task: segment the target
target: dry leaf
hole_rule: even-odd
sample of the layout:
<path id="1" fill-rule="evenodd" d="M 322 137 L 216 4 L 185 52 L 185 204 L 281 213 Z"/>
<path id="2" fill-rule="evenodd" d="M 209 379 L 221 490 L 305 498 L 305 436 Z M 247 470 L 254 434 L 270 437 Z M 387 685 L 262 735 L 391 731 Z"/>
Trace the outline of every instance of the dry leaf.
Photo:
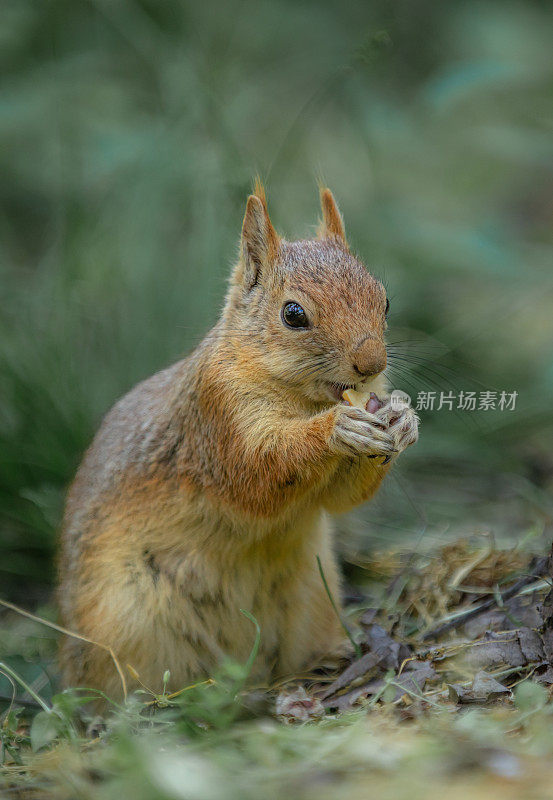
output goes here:
<path id="1" fill-rule="evenodd" d="M 448 684 L 450 700 L 459 704 L 485 704 L 503 697 L 510 697 L 512 693 L 510 690 L 490 675 L 484 671 L 479 671 L 475 676 L 470 687 L 466 688 L 456 684 Z"/>

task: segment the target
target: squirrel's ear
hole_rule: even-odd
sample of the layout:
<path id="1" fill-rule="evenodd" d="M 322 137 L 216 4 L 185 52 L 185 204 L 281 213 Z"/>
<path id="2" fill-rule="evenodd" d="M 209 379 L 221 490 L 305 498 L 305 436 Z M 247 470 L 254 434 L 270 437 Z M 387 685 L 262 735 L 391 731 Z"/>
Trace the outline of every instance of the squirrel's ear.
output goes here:
<path id="1" fill-rule="evenodd" d="M 329 188 L 321 187 L 320 194 L 321 208 L 323 217 L 319 227 L 318 234 L 319 238 L 338 237 L 347 245 L 343 220 L 335 200 Z"/>
<path id="2" fill-rule="evenodd" d="M 275 258 L 279 245 L 279 238 L 269 218 L 264 191 L 259 186 L 259 192 L 248 197 L 242 229 L 241 244 L 242 266 L 242 280 L 249 290 L 258 282 L 260 277 Z"/>

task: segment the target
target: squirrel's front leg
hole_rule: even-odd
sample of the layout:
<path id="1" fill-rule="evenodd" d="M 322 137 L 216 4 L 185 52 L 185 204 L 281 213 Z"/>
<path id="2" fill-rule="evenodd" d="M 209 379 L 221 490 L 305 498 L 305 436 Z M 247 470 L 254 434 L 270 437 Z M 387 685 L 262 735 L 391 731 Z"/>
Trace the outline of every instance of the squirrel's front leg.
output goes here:
<path id="1" fill-rule="evenodd" d="M 234 478 L 230 489 L 243 504 L 246 498 L 248 510 L 256 516 L 271 516 L 312 495 L 315 500 L 320 490 L 327 485 L 345 455 L 354 455 L 360 452 L 378 454 L 384 456 L 393 455 L 394 441 L 383 422 L 377 422 L 374 416 L 355 408 L 339 405 L 308 418 L 264 415 L 260 438 L 255 449 L 242 447 L 247 438 L 245 431 L 234 451 Z"/>
<path id="2" fill-rule="evenodd" d="M 334 437 L 335 447 L 348 457 L 341 461 L 324 496 L 324 506 L 333 513 L 344 512 L 368 500 L 378 489 L 391 464 L 406 448 L 418 440 L 418 419 L 412 408 L 406 408 L 400 411 L 393 409 L 388 397 L 382 407 L 374 414 L 370 414 L 362 409 L 348 406 L 340 407 L 341 412 L 338 418 Z"/>
<path id="3" fill-rule="evenodd" d="M 388 468 L 381 462 L 396 455 L 401 444 L 385 415 L 379 416 L 351 406 L 339 405 L 309 418 L 264 417 L 263 436 L 255 449 L 235 448 L 234 475 L 231 490 L 244 506 L 255 516 L 273 516 L 297 501 L 303 501 L 311 493 L 317 493 L 324 489 L 324 504 L 330 510 L 344 510 L 360 503 L 375 491 Z"/>

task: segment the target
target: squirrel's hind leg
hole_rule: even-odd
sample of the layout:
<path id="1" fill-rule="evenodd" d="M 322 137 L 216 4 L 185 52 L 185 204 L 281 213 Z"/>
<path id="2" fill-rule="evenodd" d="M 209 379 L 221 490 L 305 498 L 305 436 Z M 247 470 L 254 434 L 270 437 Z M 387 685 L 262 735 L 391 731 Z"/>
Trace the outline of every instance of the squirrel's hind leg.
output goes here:
<path id="1" fill-rule="evenodd" d="M 348 647 L 344 641 L 344 630 L 328 596 L 329 591 L 337 608 L 341 608 L 341 593 L 339 569 L 332 548 L 332 535 L 330 519 L 324 512 L 318 523 L 317 535 L 313 539 L 313 545 L 303 561 L 301 571 L 297 574 L 294 586 L 284 599 L 286 613 L 282 621 L 281 638 L 281 652 L 277 670 L 280 675 L 289 675 L 326 663 L 329 656 L 339 658 L 345 655 Z M 321 575 L 317 556 L 320 560 L 324 581 Z"/>

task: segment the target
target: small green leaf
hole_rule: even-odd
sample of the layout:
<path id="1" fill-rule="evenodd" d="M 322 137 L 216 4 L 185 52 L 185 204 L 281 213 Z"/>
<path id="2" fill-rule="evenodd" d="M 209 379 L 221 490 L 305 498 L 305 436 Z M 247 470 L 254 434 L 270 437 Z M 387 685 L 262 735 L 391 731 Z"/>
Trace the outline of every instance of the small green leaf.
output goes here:
<path id="1" fill-rule="evenodd" d="M 396 697 L 397 691 L 395 685 L 389 684 L 384 690 L 382 694 L 382 701 L 385 703 L 390 703 L 394 701 Z"/>
<path id="2" fill-rule="evenodd" d="M 91 698 L 85 695 L 80 695 L 72 689 L 67 689 L 60 693 L 53 696 L 51 701 L 52 705 L 52 712 L 60 718 L 70 721 L 75 717 L 77 710 L 89 702 Z"/>
<path id="3" fill-rule="evenodd" d="M 545 706 L 547 699 L 547 690 L 542 686 L 527 679 L 515 688 L 515 704 L 520 711 L 527 712 L 537 710 Z"/>
<path id="4" fill-rule="evenodd" d="M 35 752 L 48 745 L 57 737 L 59 730 L 59 726 L 60 720 L 50 712 L 40 711 L 35 717 L 32 724 L 30 734 L 32 748 Z"/>

